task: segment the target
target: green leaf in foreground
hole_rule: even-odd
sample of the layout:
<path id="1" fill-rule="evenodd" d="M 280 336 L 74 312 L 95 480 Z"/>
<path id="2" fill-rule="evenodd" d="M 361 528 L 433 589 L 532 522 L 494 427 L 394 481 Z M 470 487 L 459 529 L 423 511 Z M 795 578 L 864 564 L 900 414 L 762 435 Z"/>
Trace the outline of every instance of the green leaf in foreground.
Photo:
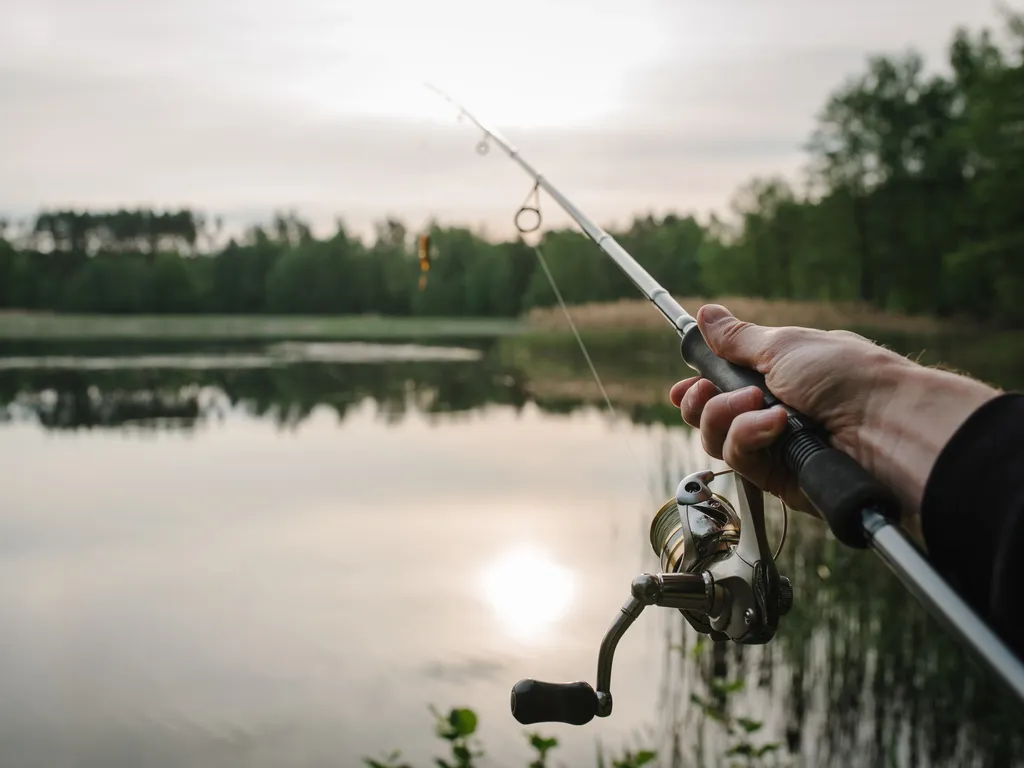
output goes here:
<path id="1" fill-rule="evenodd" d="M 742 717 L 736 718 L 736 723 L 748 733 L 752 733 L 757 731 L 763 726 L 762 722 Z"/>
<path id="2" fill-rule="evenodd" d="M 453 729 L 458 736 L 465 737 L 471 735 L 476 731 L 478 720 L 476 715 L 471 709 L 460 708 L 452 710 L 449 716 L 449 720 Z"/>

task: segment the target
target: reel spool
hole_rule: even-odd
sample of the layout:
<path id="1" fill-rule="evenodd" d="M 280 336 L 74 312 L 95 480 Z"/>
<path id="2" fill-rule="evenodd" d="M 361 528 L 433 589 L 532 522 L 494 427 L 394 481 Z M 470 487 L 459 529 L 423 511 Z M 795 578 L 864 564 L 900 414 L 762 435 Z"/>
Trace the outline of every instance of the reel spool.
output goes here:
<path id="1" fill-rule="evenodd" d="M 766 539 L 762 492 L 744 479 L 740 484 L 740 512 L 723 496 L 709 490 L 716 473 L 708 470 L 689 475 L 678 484 L 675 495 L 656 512 L 649 531 L 652 548 L 660 558 L 662 573 L 638 575 L 631 584 L 631 595 L 604 636 L 599 652 L 596 690 L 585 682 L 547 683 L 529 679 L 518 681 L 511 691 L 511 711 L 519 723 L 556 722 L 583 725 L 595 717 L 607 717 L 613 711 L 610 684 L 613 655 L 619 639 L 648 604 L 678 609 L 694 629 L 715 639 L 748 644 L 765 644 L 774 637 L 780 617 L 790 610 L 794 594 L 789 579 L 779 575 Z"/>

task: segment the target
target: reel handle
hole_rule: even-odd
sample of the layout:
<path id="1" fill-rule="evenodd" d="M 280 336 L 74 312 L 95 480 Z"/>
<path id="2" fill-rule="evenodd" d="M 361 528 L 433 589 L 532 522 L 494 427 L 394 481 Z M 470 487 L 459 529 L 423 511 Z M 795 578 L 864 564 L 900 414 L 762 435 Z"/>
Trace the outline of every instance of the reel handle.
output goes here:
<path id="1" fill-rule="evenodd" d="M 580 681 L 569 683 L 554 683 L 542 682 L 525 678 L 514 685 L 511 695 L 511 710 L 514 718 L 522 724 L 527 725 L 542 722 L 559 722 L 574 725 L 585 725 L 598 713 L 598 695 L 588 683 Z"/>
<path id="2" fill-rule="evenodd" d="M 713 383 L 723 393 L 756 385 L 764 394 L 764 408 L 782 404 L 789 415 L 787 427 L 775 444 L 770 449 L 797 478 L 798 485 L 841 543 L 854 548 L 866 548 L 868 544 L 862 520 L 864 510 L 871 507 L 892 523 L 899 522 L 899 504 L 892 491 L 872 476 L 850 456 L 828 445 L 822 437 L 828 433 L 806 416 L 780 402 L 769 390 L 761 373 L 737 365 L 715 355 L 694 323 L 681 339 L 681 354 L 687 364 Z"/>

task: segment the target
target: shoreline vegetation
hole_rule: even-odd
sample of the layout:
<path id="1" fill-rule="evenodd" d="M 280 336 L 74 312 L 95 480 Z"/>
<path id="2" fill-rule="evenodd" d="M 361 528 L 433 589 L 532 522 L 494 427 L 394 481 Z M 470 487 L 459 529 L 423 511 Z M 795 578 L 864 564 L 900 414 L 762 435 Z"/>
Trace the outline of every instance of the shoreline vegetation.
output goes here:
<path id="1" fill-rule="evenodd" d="M 393 317 L 378 315 L 304 316 L 244 315 L 106 315 L 23 312 L 0 312 L 0 341 L 145 341 L 157 343 L 164 341 L 237 341 L 253 342 L 290 340 L 357 341 L 399 339 L 492 338 L 525 332 L 525 324 L 514 318 Z"/>
<path id="2" fill-rule="evenodd" d="M 80 340 L 172 340 L 177 341 L 356 340 L 429 338 L 558 337 L 572 334 L 560 307 L 534 308 L 517 318 L 471 317 L 409 317 L 368 314 L 327 316 L 274 315 L 110 315 L 9 311 L 0 312 L 0 340 L 15 341 Z M 985 328 L 971 319 L 947 319 L 882 310 L 863 303 L 761 299 L 744 297 L 681 297 L 680 304 L 693 314 L 706 303 L 721 303 L 741 319 L 768 326 L 796 325 L 825 329 L 837 329 L 928 337 L 981 333 Z M 627 299 L 618 301 L 586 303 L 568 307 L 571 316 L 579 331 L 612 335 L 672 332 L 662 315 L 644 299 Z"/>
<path id="3" fill-rule="evenodd" d="M 801 326 L 826 330 L 842 329 L 919 335 L 946 334 L 980 329 L 980 325 L 971 319 L 948 319 L 925 315 L 914 315 L 879 309 L 865 303 L 851 301 L 839 302 L 757 298 L 736 296 L 716 297 L 691 297 L 676 297 L 685 310 L 694 316 L 704 304 L 714 303 L 724 305 L 738 318 L 764 326 Z M 569 308 L 574 323 L 579 330 L 612 331 L 658 331 L 668 328 L 665 318 L 645 299 L 580 304 Z M 570 332 L 560 307 L 533 308 L 524 315 L 524 321 L 532 332 Z"/>

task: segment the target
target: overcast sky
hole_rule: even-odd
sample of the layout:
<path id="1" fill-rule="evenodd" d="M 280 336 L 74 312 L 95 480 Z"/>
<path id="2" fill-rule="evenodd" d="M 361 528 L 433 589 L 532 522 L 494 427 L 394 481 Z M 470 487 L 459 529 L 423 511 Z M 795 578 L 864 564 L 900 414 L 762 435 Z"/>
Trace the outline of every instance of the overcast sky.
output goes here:
<path id="1" fill-rule="evenodd" d="M 0 0 L 0 212 L 23 216 L 43 206 L 192 205 L 235 223 L 266 218 L 274 208 L 294 208 L 322 227 L 340 216 L 354 229 L 367 232 L 374 220 L 392 213 L 417 228 L 431 216 L 505 236 L 530 183 L 523 172 L 497 151 L 481 159 L 473 150 L 478 135 L 420 83 L 428 78 L 505 132 L 524 154 L 595 220 L 609 226 L 643 212 L 724 210 L 735 188 L 756 173 L 797 174 L 803 159 L 801 147 L 828 92 L 860 67 L 869 53 L 916 47 L 938 66 L 955 26 L 1000 25 L 996 4 L 982 0 L 525 0 L 514 3 L 473 0 L 159 0 Z M 546 224 L 565 223 L 550 200 L 545 200 Z"/>

